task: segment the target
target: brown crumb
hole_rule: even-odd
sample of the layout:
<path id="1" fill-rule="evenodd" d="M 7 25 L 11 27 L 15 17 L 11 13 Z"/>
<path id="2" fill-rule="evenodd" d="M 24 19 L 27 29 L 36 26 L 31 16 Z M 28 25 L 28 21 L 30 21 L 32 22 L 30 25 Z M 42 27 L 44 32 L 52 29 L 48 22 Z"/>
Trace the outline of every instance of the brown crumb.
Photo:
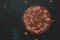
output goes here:
<path id="1" fill-rule="evenodd" d="M 26 33 L 25 31 L 24 35 L 28 35 L 27 31 Z"/>

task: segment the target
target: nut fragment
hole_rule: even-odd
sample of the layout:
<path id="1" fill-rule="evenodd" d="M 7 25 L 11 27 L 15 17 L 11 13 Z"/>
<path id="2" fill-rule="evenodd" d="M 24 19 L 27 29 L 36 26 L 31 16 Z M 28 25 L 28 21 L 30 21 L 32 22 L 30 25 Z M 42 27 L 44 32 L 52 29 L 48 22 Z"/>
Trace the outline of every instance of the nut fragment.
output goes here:
<path id="1" fill-rule="evenodd" d="M 44 12 L 45 13 L 47 13 L 49 11 L 45 9 Z"/>
<path id="2" fill-rule="evenodd" d="M 40 10 L 42 8 L 38 7 L 37 6 L 37 10 Z"/>
<path id="3" fill-rule="evenodd" d="M 46 19 L 44 20 L 49 22 L 51 19 L 49 18 L 44 18 Z"/>
<path id="4" fill-rule="evenodd" d="M 26 32 L 23 34 L 28 35 L 28 33 Z"/>
<path id="5" fill-rule="evenodd" d="M 27 30 L 31 30 L 31 27 L 29 26 L 26 27 Z"/>
<path id="6" fill-rule="evenodd" d="M 34 40 L 38 40 L 36 37 Z"/>
<path id="7" fill-rule="evenodd" d="M 34 31 L 37 35 L 39 32 L 38 30 L 34 30 Z"/>

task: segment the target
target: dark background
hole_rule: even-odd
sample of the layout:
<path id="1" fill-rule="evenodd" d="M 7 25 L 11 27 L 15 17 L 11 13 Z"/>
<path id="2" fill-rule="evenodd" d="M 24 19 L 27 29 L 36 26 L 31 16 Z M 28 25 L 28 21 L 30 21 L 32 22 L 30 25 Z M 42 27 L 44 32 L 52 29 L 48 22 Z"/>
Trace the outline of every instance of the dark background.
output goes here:
<path id="1" fill-rule="evenodd" d="M 44 0 L 0 0 L 0 20 L 1 34 L 1 40 L 32 40 L 36 37 L 40 40 L 59 40 L 60 36 L 59 38 L 60 34 L 60 24 L 59 26 L 60 20 L 60 16 L 59 5 L 59 1 L 57 0 L 53 0 L 53 2 L 51 3 L 49 3 L 49 0 L 47 2 Z M 29 33 L 26 37 L 24 34 L 24 32 L 27 30 L 25 30 L 22 22 L 22 18 L 21 18 L 24 13 L 24 10 L 25 12 L 27 8 L 31 6 L 32 5 L 41 5 L 49 10 L 52 18 L 53 20 L 53 22 L 50 28 L 49 29 L 49 30 L 42 34 L 38 35 L 33 35 Z M 23 2 L 27 1 L 29 3 L 26 4 Z M 46 37 L 43 37 L 44 36 Z"/>

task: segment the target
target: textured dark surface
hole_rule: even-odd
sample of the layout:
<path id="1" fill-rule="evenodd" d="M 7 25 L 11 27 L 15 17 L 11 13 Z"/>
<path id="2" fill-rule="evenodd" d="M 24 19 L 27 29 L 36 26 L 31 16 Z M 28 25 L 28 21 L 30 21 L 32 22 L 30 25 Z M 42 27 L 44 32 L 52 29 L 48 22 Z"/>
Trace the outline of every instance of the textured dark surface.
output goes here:
<path id="1" fill-rule="evenodd" d="M 2 37 L 1 40 L 32 40 L 36 37 L 38 37 L 39 40 L 59 40 L 60 30 L 59 32 L 60 28 L 60 24 L 59 26 L 60 20 L 59 22 L 60 18 L 60 15 L 58 14 L 60 14 L 58 10 L 60 8 L 58 7 L 59 3 L 59 2 L 55 0 L 53 0 L 53 3 L 51 4 L 48 2 L 43 1 L 45 0 L 37 0 L 39 1 L 35 0 L 26 0 L 29 2 L 27 4 L 23 3 L 26 1 L 24 0 L 0 0 L 0 20 L 1 34 L 2 34 L 1 37 Z M 54 20 L 52 24 L 50 29 L 48 30 L 50 31 L 48 31 L 43 34 L 34 36 L 35 35 L 29 34 L 28 36 L 24 36 L 24 32 L 27 31 L 22 27 L 24 27 L 22 23 L 22 19 L 21 21 L 22 18 L 21 18 L 24 12 L 29 6 L 34 5 L 32 4 L 36 4 L 41 5 L 47 8 L 50 12 L 53 20 Z M 42 37 L 42 35 L 46 36 L 46 39 Z M 57 4 L 58 2 L 58 5 Z M 56 7 L 57 7 L 57 8 L 56 9 Z M 8 34 L 8 35 L 7 36 L 7 34 Z"/>

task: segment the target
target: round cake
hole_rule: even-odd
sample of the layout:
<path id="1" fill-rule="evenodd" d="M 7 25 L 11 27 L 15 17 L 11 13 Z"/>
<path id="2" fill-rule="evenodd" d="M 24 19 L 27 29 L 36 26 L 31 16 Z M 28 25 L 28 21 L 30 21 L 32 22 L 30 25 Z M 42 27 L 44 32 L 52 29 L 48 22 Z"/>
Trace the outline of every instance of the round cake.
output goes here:
<path id="1" fill-rule="evenodd" d="M 51 23 L 51 17 L 50 13 L 47 9 L 42 6 L 38 5 L 32 5 L 34 6 L 30 6 L 24 13 L 22 17 L 25 28 L 27 30 L 33 34 L 39 34 L 43 33 L 50 27 Z"/>

